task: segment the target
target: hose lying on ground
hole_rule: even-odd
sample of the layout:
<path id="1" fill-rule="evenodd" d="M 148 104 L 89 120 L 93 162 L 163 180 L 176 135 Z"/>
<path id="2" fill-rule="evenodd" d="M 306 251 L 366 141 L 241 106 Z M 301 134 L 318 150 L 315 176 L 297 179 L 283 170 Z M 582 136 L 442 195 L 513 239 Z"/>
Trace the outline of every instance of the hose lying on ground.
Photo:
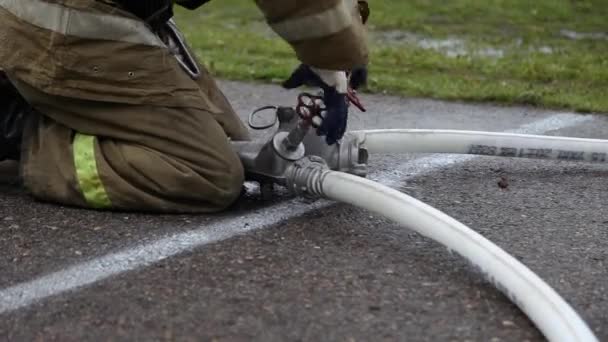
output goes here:
<path id="1" fill-rule="evenodd" d="M 356 131 L 348 133 L 357 136 L 369 153 L 442 153 L 465 154 L 542 159 L 596 162 L 608 163 L 608 140 L 546 136 L 506 133 L 467 131 L 415 129 L 388 129 L 384 130 L 374 130 Z"/>
<path id="2" fill-rule="evenodd" d="M 396 190 L 366 179 L 340 172 L 330 171 L 313 163 L 297 165 L 288 171 L 288 185 L 298 193 L 319 196 L 353 205 L 379 214 L 436 241 L 461 255 L 482 272 L 487 279 L 510 298 L 536 325 L 543 334 L 551 341 L 597 341 L 596 337 L 577 313 L 546 283 L 520 262 L 490 241 L 466 226 L 436 209 Z"/>

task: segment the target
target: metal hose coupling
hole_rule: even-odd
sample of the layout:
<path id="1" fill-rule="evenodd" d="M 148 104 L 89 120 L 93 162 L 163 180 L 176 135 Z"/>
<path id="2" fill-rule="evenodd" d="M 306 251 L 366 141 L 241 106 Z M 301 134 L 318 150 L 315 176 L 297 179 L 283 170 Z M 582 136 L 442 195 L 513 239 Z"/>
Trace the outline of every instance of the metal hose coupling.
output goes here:
<path id="1" fill-rule="evenodd" d="M 286 185 L 291 192 L 297 195 L 312 198 L 324 197 L 323 184 L 324 179 L 331 171 L 328 167 L 324 159 L 316 156 L 307 156 L 289 165 L 285 173 Z"/>

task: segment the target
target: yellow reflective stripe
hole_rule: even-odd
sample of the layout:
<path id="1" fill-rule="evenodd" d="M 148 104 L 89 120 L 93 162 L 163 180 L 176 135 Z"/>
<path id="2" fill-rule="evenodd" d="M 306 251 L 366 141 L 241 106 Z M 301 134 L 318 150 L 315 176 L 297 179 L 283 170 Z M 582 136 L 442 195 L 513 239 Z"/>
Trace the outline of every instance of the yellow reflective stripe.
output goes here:
<path id="1" fill-rule="evenodd" d="M 95 137 L 78 133 L 75 135 L 73 143 L 73 150 L 76 173 L 80 188 L 87 202 L 91 207 L 100 209 L 111 207 L 111 202 L 101 180 L 97 167 L 95 155 Z"/>
<path id="2" fill-rule="evenodd" d="M 287 41 L 293 42 L 325 37 L 339 32 L 353 25 L 357 3 L 352 0 L 342 0 L 334 7 L 319 13 L 305 17 L 289 19 L 279 22 L 269 23 L 272 29 L 280 36 Z"/>
<path id="3" fill-rule="evenodd" d="M 61 5 L 39 0 L 0 0 L 0 6 L 18 18 L 35 26 L 65 35 L 88 39 L 117 41 L 154 46 L 165 46 L 163 42 L 149 29 L 143 21 L 116 15 L 86 12 Z"/>

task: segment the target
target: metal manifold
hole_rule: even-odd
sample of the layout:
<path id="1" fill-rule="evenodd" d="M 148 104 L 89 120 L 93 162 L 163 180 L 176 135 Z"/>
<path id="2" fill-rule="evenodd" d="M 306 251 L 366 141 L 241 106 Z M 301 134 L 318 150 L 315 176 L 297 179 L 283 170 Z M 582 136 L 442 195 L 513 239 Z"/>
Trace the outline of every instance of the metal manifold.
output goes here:
<path id="1" fill-rule="evenodd" d="M 252 113 L 249 120 L 249 126 L 257 130 L 273 128 L 278 121 L 278 127 L 275 133 L 268 139 L 253 141 L 233 142 L 232 146 L 240 158 L 245 170 L 247 180 L 259 183 L 265 197 L 271 195 L 270 189 L 276 184 L 293 189 L 290 185 L 288 179 L 289 169 L 299 163 L 305 162 L 325 165 L 327 169 L 343 172 L 363 177 L 367 177 L 368 169 L 368 154 L 366 149 L 362 146 L 357 135 L 346 134 L 341 141 L 330 146 L 326 143 L 324 138 L 316 134 L 313 121 L 310 117 L 301 117 L 293 107 L 281 107 L 267 106 L 259 109 Z M 275 118 L 271 124 L 265 125 L 255 125 L 254 121 L 256 116 L 263 111 L 273 110 Z"/>

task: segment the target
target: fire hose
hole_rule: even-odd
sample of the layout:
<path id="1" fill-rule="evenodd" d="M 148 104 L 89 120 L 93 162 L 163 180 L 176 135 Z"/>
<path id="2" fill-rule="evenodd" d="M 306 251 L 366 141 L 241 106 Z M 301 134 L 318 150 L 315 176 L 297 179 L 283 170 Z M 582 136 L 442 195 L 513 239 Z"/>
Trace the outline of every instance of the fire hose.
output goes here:
<path id="1" fill-rule="evenodd" d="M 390 129 L 386 130 L 377 130 L 357 131 L 349 133 L 357 136 L 357 140 L 363 143 L 368 153 L 441 153 L 464 154 L 555 160 L 561 160 L 595 162 L 608 162 L 608 146 L 605 140 L 505 133 L 466 131 L 443 130 L 407 129 Z"/>
<path id="2" fill-rule="evenodd" d="M 592 331 L 570 305 L 553 289 L 527 267 L 496 245 L 471 229 L 440 211 L 405 194 L 365 178 L 369 155 L 379 153 L 449 153 L 594 162 L 608 162 L 608 141 L 604 140 L 541 136 L 502 133 L 438 130 L 377 130 L 348 132 L 339 144 L 328 146 L 309 129 L 318 124 L 319 116 L 287 107 L 263 107 L 277 111 L 278 131 L 267 141 L 232 143 L 244 165 L 248 179 L 263 184 L 279 184 L 288 188 L 296 195 L 334 200 L 374 212 L 435 241 L 456 252 L 481 271 L 483 275 L 521 309 L 550 341 L 598 341 Z M 251 128 L 266 129 L 273 125 L 257 126 L 252 122 L 258 110 L 250 118 Z"/>

